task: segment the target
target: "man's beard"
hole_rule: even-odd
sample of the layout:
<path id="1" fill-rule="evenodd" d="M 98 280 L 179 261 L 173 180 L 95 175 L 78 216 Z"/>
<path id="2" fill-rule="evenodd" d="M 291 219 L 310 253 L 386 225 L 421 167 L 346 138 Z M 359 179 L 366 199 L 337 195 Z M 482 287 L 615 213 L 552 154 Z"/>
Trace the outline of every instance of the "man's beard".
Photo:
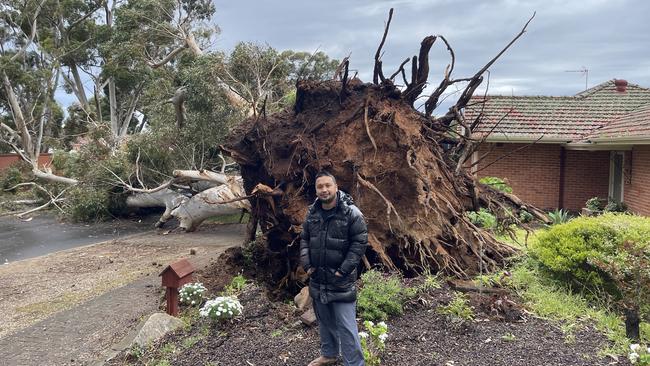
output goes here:
<path id="1" fill-rule="evenodd" d="M 324 198 L 319 197 L 319 201 L 320 199 L 321 203 L 328 204 L 332 203 L 336 198 L 336 194 L 332 195 L 326 199 L 322 199 Z"/>

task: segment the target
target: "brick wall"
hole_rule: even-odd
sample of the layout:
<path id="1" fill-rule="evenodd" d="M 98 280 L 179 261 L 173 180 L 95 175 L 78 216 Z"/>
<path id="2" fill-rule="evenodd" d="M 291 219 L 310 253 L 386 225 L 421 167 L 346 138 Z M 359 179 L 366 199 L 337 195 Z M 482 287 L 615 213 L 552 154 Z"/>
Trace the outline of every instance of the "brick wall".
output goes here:
<path id="1" fill-rule="evenodd" d="M 593 197 L 608 198 L 609 183 L 610 151 L 584 151 L 566 150 L 565 188 L 563 206 L 567 209 L 577 211 L 582 208 L 587 200 Z"/>
<path id="2" fill-rule="evenodd" d="M 0 154 L 0 171 L 5 169 L 10 166 L 22 160 L 15 154 Z M 52 154 L 47 153 L 43 153 L 39 155 L 39 166 L 42 166 L 50 164 L 52 160 Z"/>
<path id="3" fill-rule="evenodd" d="M 650 146 L 635 146 L 631 153 L 631 159 L 626 159 L 626 164 L 628 161 L 631 163 L 630 176 L 625 178 L 624 191 L 624 201 L 628 206 L 631 211 L 641 215 L 650 216 Z"/>
<path id="4" fill-rule="evenodd" d="M 560 169 L 561 147 L 555 144 L 536 144 L 515 153 L 511 152 L 526 145 L 520 144 L 501 144 L 483 160 L 478 169 L 506 154 L 513 153 L 477 173 L 479 177 L 490 176 L 505 178 L 512 187 L 515 194 L 525 201 L 543 209 L 558 209 L 560 192 Z M 581 151 L 565 150 L 564 197 L 561 207 L 569 210 L 578 211 L 583 207 L 586 200 L 594 196 L 607 197 L 609 181 L 609 151 Z M 490 149 L 488 145 L 479 152 L 479 156 Z"/>
<path id="5" fill-rule="evenodd" d="M 513 189 L 513 193 L 525 201 L 544 209 L 554 208 L 558 206 L 560 166 L 560 146 L 552 144 L 535 144 L 515 153 L 513 151 L 526 145 L 523 144 L 505 144 L 499 144 L 479 165 L 478 177 L 494 176 L 506 179 L 508 183 Z M 508 153 L 513 153 L 482 170 L 483 167 Z M 481 156 L 491 148 L 488 143 L 477 155 Z"/>

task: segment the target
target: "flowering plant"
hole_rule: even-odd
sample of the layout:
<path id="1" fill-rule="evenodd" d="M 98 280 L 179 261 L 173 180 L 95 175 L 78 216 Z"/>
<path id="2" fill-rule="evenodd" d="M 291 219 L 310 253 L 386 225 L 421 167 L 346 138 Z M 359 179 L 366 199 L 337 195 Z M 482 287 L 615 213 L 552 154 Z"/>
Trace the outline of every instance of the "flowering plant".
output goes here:
<path id="1" fill-rule="evenodd" d="M 223 297 L 218 297 L 212 300 L 208 300 L 199 312 L 201 316 L 210 318 L 214 321 L 220 321 L 232 318 L 241 314 L 243 310 L 243 307 L 237 298 L 233 296 L 225 296 Z"/>
<path id="2" fill-rule="evenodd" d="M 367 331 L 359 332 L 360 339 L 365 361 L 368 366 L 373 366 L 380 365 L 381 362 L 380 355 L 385 349 L 385 342 L 388 337 L 388 327 L 386 323 L 382 321 L 376 325 L 371 321 L 364 321 L 364 326 Z"/>
<path id="3" fill-rule="evenodd" d="M 196 306 L 200 305 L 203 301 L 204 295 L 207 290 L 202 283 L 190 283 L 183 285 L 179 291 L 179 299 L 181 304 L 192 306 Z"/>
<path id="4" fill-rule="evenodd" d="M 641 346 L 640 344 L 631 344 L 630 347 L 630 352 L 628 355 L 629 360 L 633 364 L 641 366 L 650 366 L 650 347 Z"/>

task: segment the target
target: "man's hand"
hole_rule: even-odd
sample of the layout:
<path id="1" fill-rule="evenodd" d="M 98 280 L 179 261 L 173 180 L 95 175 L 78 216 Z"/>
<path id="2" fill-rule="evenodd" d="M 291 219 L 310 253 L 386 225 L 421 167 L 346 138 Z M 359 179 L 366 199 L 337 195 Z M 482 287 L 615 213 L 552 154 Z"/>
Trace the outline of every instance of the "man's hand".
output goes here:
<path id="1" fill-rule="evenodd" d="M 336 271 L 335 274 L 336 277 L 343 277 L 343 275 L 338 271 Z"/>
<path id="2" fill-rule="evenodd" d="M 313 268 L 309 268 L 307 272 L 307 275 L 310 276 L 315 272 L 315 268 L 311 267 Z"/>

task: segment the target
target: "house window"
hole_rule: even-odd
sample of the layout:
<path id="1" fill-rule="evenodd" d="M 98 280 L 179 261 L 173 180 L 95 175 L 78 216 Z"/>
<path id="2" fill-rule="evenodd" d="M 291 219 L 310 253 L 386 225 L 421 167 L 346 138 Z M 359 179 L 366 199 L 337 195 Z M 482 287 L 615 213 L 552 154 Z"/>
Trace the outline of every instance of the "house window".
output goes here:
<path id="1" fill-rule="evenodd" d="M 620 151 L 612 151 L 610 154 L 609 195 L 609 199 L 615 202 L 619 203 L 623 201 L 623 194 L 624 160 L 624 152 Z"/>

